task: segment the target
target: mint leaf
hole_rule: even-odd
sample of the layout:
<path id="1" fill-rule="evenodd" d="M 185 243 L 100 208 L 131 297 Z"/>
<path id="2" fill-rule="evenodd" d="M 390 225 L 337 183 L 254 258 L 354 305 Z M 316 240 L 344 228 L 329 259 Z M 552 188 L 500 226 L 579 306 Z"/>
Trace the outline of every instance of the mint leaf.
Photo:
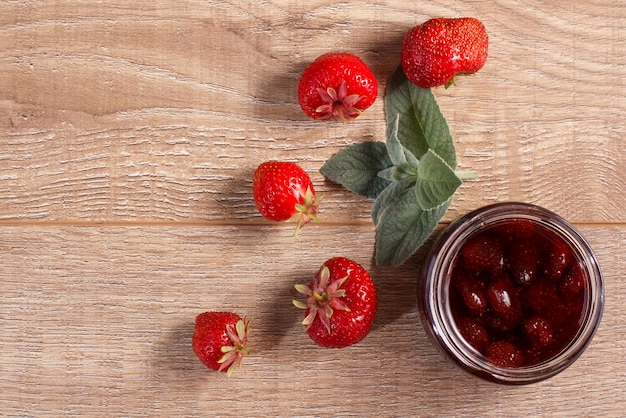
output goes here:
<path id="1" fill-rule="evenodd" d="M 455 170 L 456 166 L 456 154 L 453 140 L 446 121 L 431 90 L 421 88 L 407 80 L 400 66 L 399 66 L 391 77 L 385 99 L 385 107 L 387 124 L 391 125 L 398 114 L 400 115 L 397 135 L 400 142 L 414 155 L 419 159 L 430 149 L 443 158 L 446 163 Z"/>
<path id="2" fill-rule="evenodd" d="M 414 180 L 409 178 L 405 178 L 399 181 L 395 181 L 388 185 L 377 197 L 372 206 L 372 218 L 376 226 L 377 226 L 384 211 L 391 205 L 405 192 L 413 189 L 412 185 Z"/>
<path id="3" fill-rule="evenodd" d="M 416 156 L 399 141 L 398 134 L 400 116 L 398 113 L 388 126 L 386 133 L 387 140 L 386 141 L 386 146 L 392 163 L 408 172 L 414 171 L 418 168 L 419 161 Z"/>
<path id="4" fill-rule="evenodd" d="M 321 168 L 320 171 L 324 176 L 333 181 L 340 184 L 347 189 L 360 195 L 370 198 L 375 198 L 389 185 L 390 181 L 378 176 L 379 172 L 393 166 L 392 162 L 387 151 L 386 145 L 382 142 L 362 142 L 350 146 L 340 151 L 329 159 Z"/>
<path id="5" fill-rule="evenodd" d="M 450 199 L 461 185 L 462 182 L 453 169 L 439 156 L 430 148 L 422 157 L 418 169 L 418 175 L 415 188 L 420 208 L 426 210 L 435 208 L 441 205 Z"/>
<path id="6" fill-rule="evenodd" d="M 434 230 L 450 205 L 450 200 L 435 209 L 424 210 L 419 207 L 417 195 L 414 188 L 410 188 L 403 193 L 383 212 L 376 229 L 376 265 L 401 265 L 425 242 Z"/>
<path id="7" fill-rule="evenodd" d="M 412 177 L 414 182 L 417 177 L 419 161 L 399 140 L 397 135 L 400 115 L 396 115 L 392 122 L 388 125 L 386 133 L 387 139 L 385 144 L 391 161 L 394 165 L 386 169 L 379 172 L 378 176 L 390 181 L 398 181 L 407 177 Z"/>
<path id="8" fill-rule="evenodd" d="M 400 115 L 398 113 L 388 124 L 386 132 L 387 142 L 386 140 L 386 145 L 389 156 L 393 164 L 397 166 L 406 164 L 407 162 L 405 152 L 405 148 L 399 140 L 398 137 L 398 132 Z"/>

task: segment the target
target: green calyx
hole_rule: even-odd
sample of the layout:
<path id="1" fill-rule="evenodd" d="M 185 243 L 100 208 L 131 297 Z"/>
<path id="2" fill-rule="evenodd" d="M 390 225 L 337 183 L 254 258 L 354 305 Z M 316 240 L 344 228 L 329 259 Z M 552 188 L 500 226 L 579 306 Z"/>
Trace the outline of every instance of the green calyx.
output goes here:
<path id="1" fill-rule="evenodd" d="M 217 362 L 220 364 L 219 371 L 226 371 L 228 377 L 231 376 L 235 368 L 240 368 L 243 357 L 249 354 L 250 350 L 246 346 L 248 342 L 248 336 L 250 329 L 250 321 L 244 318 L 236 323 L 234 331 L 232 325 L 226 326 L 227 333 L 233 345 L 220 347 L 223 354 Z"/>
<path id="2" fill-rule="evenodd" d="M 292 302 L 297 308 L 310 310 L 302 323 L 307 329 L 311 327 L 316 317 L 318 316 L 330 335 L 331 329 L 330 320 L 335 310 L 351 311 L 342 299 L 346 293 L 341 287 L 349 276 L 330 281 L 330 271 L 327 266 L 323 266 L 318 276 L 312 282 L 311 287 L 300 284 L 294 286 L 297 292 L 306 296 L 306 303 L 294 299 Z"/>
<path id="3" fill-rule="evenodd" d="M 294 237 L 298 236 L 300 231 L 303 226 L 312 221 L 319 222 L 317 215 L 317 211 L 323 196 L 315 196 L 310 186 L 307 189 L 304 195 L 304 199 L 303 203 L 295 205 L 297 222 L 296 228 L 294 232 Z"/>
<path id="4" fill-rule="evenodd" d="M 364 97 L 357 94 L 348 95 L 347 82 L 343 79 L 338 91 L 331 87 L 325 90 L 318 88 L 317 91 L 324 104 L 318 107 L 315 111 L 321 115 L 319 119 L 323 120 L 334 119 L 338 119 L 345 123 L 350 118 L 355 118 L 363 112 L 355 106 Z"/>

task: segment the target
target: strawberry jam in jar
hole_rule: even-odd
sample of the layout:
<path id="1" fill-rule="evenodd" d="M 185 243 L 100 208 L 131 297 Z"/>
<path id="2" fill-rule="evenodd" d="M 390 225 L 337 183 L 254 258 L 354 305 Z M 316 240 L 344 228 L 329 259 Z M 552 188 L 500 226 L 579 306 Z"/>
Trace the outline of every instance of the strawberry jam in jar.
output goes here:
<path id="1" fill-rule="evenodd" d="M 533 383 L 554 376 L 572 364 L 588 346 L 600 322 L 604 303 L 603 279 L 595 256 L 587 242 L 574 227 L 558 215 L 543 208 L 529 204 L 512 202 L 495 204 L 478 209 L 452 223 L 434 244 L 424 266 L 419 298 L 423 321 L 429 334 L 454 363 L 474 375 L 493 382 L 512 385 Z"/>

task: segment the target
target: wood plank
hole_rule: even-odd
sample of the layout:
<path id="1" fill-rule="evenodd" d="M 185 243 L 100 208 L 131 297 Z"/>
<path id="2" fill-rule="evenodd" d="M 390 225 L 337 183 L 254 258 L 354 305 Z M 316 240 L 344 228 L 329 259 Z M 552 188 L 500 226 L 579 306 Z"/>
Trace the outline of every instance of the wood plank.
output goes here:
<path id="1" fill-rule="evenodd" d="M 107 7 L 81 4 L 77 9 L 55 3 L 48 7 L 5 1 L 0 43 L 0 220 L 85 220 L 165 220 L 196 221 L 260 219 L 250 197 L 250 175 L 260 162 L 270 159 L 298 161 L 310 172 L 319 191 L 326 195 L 325 217 L 334 222 L 368 221 L 370 204 L 325 181 L 317 170 L 334 153 L 353 142 L 384 139 L 383 86 L 397 63 L 403 31 L 426 19 L 425 13 L 481 15 L 491 34 L 490 60 L 479 75 L 461 80 L 457 89 L 435 91 L 457 142 L 460 167 L 478 172 L 478 179 L 467 183 L 456 199 L 451 217 L 491 201 L 520 200 L 544 205 L 577 222 L 622 222 L 626 219 L 624 131 L 623 116 L 626 112 L 623 41 L 623 8 L 575 5 L 562 1 L 531 9 L 510 0 L 487 5 L 475 4 L 451 7 L 436 1 L 428 7 L 400 6 L 393 1 L 301 4 L 250 1 L 207 6 L 202 2 L 190 2 L 182 8 L 163 1 L 145 9 L 124 1 Z M 346 125 L 309 122 L 299 108 L 295 95 L 298 77 L 305 65 L 330 48 L 352 50 L 371 65 L 382 86 L 378 102 L 355 123 Z"/>
<path id="2" fill-rule="evenodd" d="M 208 410 L 216 414 L 248 416 L 385 416 L 491 414 L 509 415 L 523 407 L 525 415 L 610 416 L 622 411 L 626 346 L 623 341 L 626 319 L 623 307 L 625 259 L 614 257 L 626 251 L 626 227 L 581 226 L 581 230 L 591 243 L 605 272 L 606 308 L 602 324 L 587 352 L 563 374 L 540 384 L 514 388 L 493 386 L 466 375 L 447 363 L 426 337 L 418 318 L 415 299 L 418 269 L 425 255 L 422 251 L 400 268 L 377 268 L 372 266 L 373 230 L 367 226 L 351 227 L 315 226 L 294 241 L 287 226 L 129 227 L 32 225 L 0 228 L 0 254 L 4 254 L 0 278 L 0 409 L 20 415 L 87 415 L 128 416 L 159 415 L 204 416 Z M 374 329 L 360 344 L 341 350 L 317 348 L 300 328 L 301 313 L 290 304 L 292 284 L 307 281 L 327 257 L 343 254 L 362 263 L 373 275 L 381 299 Z M 253 352 L 233 378 L 206 370 L 195 357 L 189 345 L 196 313 L 228 308 L 249 316 L 254 321 Z"/>

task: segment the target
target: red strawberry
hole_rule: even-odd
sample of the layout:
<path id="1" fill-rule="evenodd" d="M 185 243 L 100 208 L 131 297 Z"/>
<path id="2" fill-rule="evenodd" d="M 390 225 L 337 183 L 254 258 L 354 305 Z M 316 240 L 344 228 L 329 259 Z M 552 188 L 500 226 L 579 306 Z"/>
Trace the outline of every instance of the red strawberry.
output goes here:
<path id="1" fill-rule="evenodd" d="M 489 342 L 489 335 L 487 331 L 475 318 L 463 317 L 456 320 L 456 323 L 460 333 L 467 342 L 478 351 L 482 353 Z"/>
<path id="2" fill-rule="evenodd" d="M 567 306 L 560 299 L 557 289 L 556 284 L 550 281 L 544 280 L 534 282 L 524 290 L 522 298 L 525 306 L 533 312 L 543 317 L 548 320 L 554 329 L 562 325 L 571 313 Z"/>
<path id="3" fill-rule="evenodd" d="M 375 102 L 378 92 L 378 83 L 368 66 L 356 55 L 345 53 L 328 53 L 319 57 L 305 69 L 301 76 L 298 87 L 298 97 L 302 110 L 310 117 L 316 119 L 339 119 L 343 121 L 349 118 L 355 118 Z"/>
<path id="4" fill-rule="evenodd" d="M 401 65 L 405 74 L 410 81 L 422 88 L 428 88 L 443 85 L 447 88 L 454 83 L 454 77 L 461 74 L 465 75 L 475 73 L 483 67 L 488 55 L 488 36 L 484 25 L 478 20 L 474 18 L 435 18 L 411 29 L 404 36 L 401 54 Z"/>
<path id="5" fill-rule="evenodd" d="M 507 248 L 506 254 L 507 264 L 513 279 L 518 283 L 522 285 L 530 284 L 534 280 L 537 273 L 539 261 L 539 253 L 536 245 L 534 241 L 526 239 L 518 239 L 510 242 Z"/>
<path id="6" fill-rule="evenodd" d="M 490 310 L 493 315 L 491 325 L 496 328 L 503 330 L 509 330 L 517 326 L 521 321 L 523 317 L 523 310 L 519 295 L 513 284 L 509 278 L 504 275 L 490 282 L 487 286 L 486 295 Z"/>
<path id="7" fill-rule="evenodd" d="M 537 281 L 525 289 L 524 290 L 522 298 L 525 306 L 533 312 L 540 315 L 544 316 L 548 314 L 560 304 L 560 301 L 555 284 L 546 280 Z"/>
<path id="8" fill-rule="evenodd" d="M 485 355 L 488 361 L 500 367 L 511 368 L 520 366 L 524 360 L 523 352 L 514 344 L 508 341 L 500 340 L 501 341 L 496 341 L 488 345 L 485 351 Z"/>
<path id="9" fill-rule="evenodd" d="M 301 227 L 312 220 L 317 220 L 316 215 L 319 204 L 311 179 L 305 171 L 295 163 L 288 162 L 268 161 L 259 165 L 254 174 L 253 183 L 253 194 L 256 205 L 260 213 L 268 219 L 276 221 L 285 221 L 297 215 L 298 219 L 295 235 L 297 235 Z"/>
<path id="10" fill-rule="evenodd" d="M 547 347 L 553 343 L 553 329 L 549 322 L 544 318 L 540 316 L 534 316 L 524 321 L 523 328 L 524 334 L 531 343 L 534 348 L 542 348 Z"/>
<path id="11" fill-rule="evenodd" d="M 482 315 L 486 312 L 488 307 L 485 292 L 485 281 L 479 276 L 473 275 L 462 269 L 456 269 L 452 275 L 452 283 L 471 315 L 478 316 Z"/>
<path id="12" fill-rule="evenodd" d="M 508 241 L 521 238 L 529 238 L 533 237 L 536 231 L 535 224 L 531 220 L 519 218 L 521 219 L 510 219 L 505 222 L 493 227 L 495 232 L 501 235 L 504 240 Z"/>
<path id="13" fill-rule="evenodd" d="M 484 234 L 479 234 L 470 238 L 463 246 L 460 253 L 462 265 L 469 270 L 476 271 L 489 271 L 498 272 L 502 267 L 504 262 L 503 249 L 500 242 Z"/>
<path id="14" fill-rule="evenodd" d="M 571 257 L 571 251 L 565 243 L 561 241 L 553 241 L 549 247 L 545 262 L 545 272 L 548 278 L 557 282 L 561 277 L 569 264 Z"/>
<path id="15" fill-rule="evenodd" d="M 583 273 L 577 264 L 576 264 L 569 268 L 559 284 L 559 291 L 564 300 L 569 301 L 576 301 L 585 287 L 585 281 Z"/>
<path id="16" fill-rule="evenodd" d="M 248 334 L 250 329 L 249 322 L 233 312 L 203 312 L 196 317 L 192 343 L 193 350 L 203 364 L 212 369 L 225 372 L 230 376 L 235 367 L 240 367 L 243 356 L 250 353 L 246 347 L 248 340 Z"/>
<path id="17" fill-rule="evenodd" d="M 323 264 L 308 286 L 304 285 L 295 285 L 296 290 L 307 296 L 306 304 L 296 300 L 292 301 L 296 307 L 306 309 L 304 322 L 308 334 L 314 342 L 323 347 L 342 348 L 359 342 L 368 334 L 372 326 L 377 307 L 377 296 L 374 284 L 369 274 L 360 264 L 343 257 L 336 257 L 330 259 Z"/>

